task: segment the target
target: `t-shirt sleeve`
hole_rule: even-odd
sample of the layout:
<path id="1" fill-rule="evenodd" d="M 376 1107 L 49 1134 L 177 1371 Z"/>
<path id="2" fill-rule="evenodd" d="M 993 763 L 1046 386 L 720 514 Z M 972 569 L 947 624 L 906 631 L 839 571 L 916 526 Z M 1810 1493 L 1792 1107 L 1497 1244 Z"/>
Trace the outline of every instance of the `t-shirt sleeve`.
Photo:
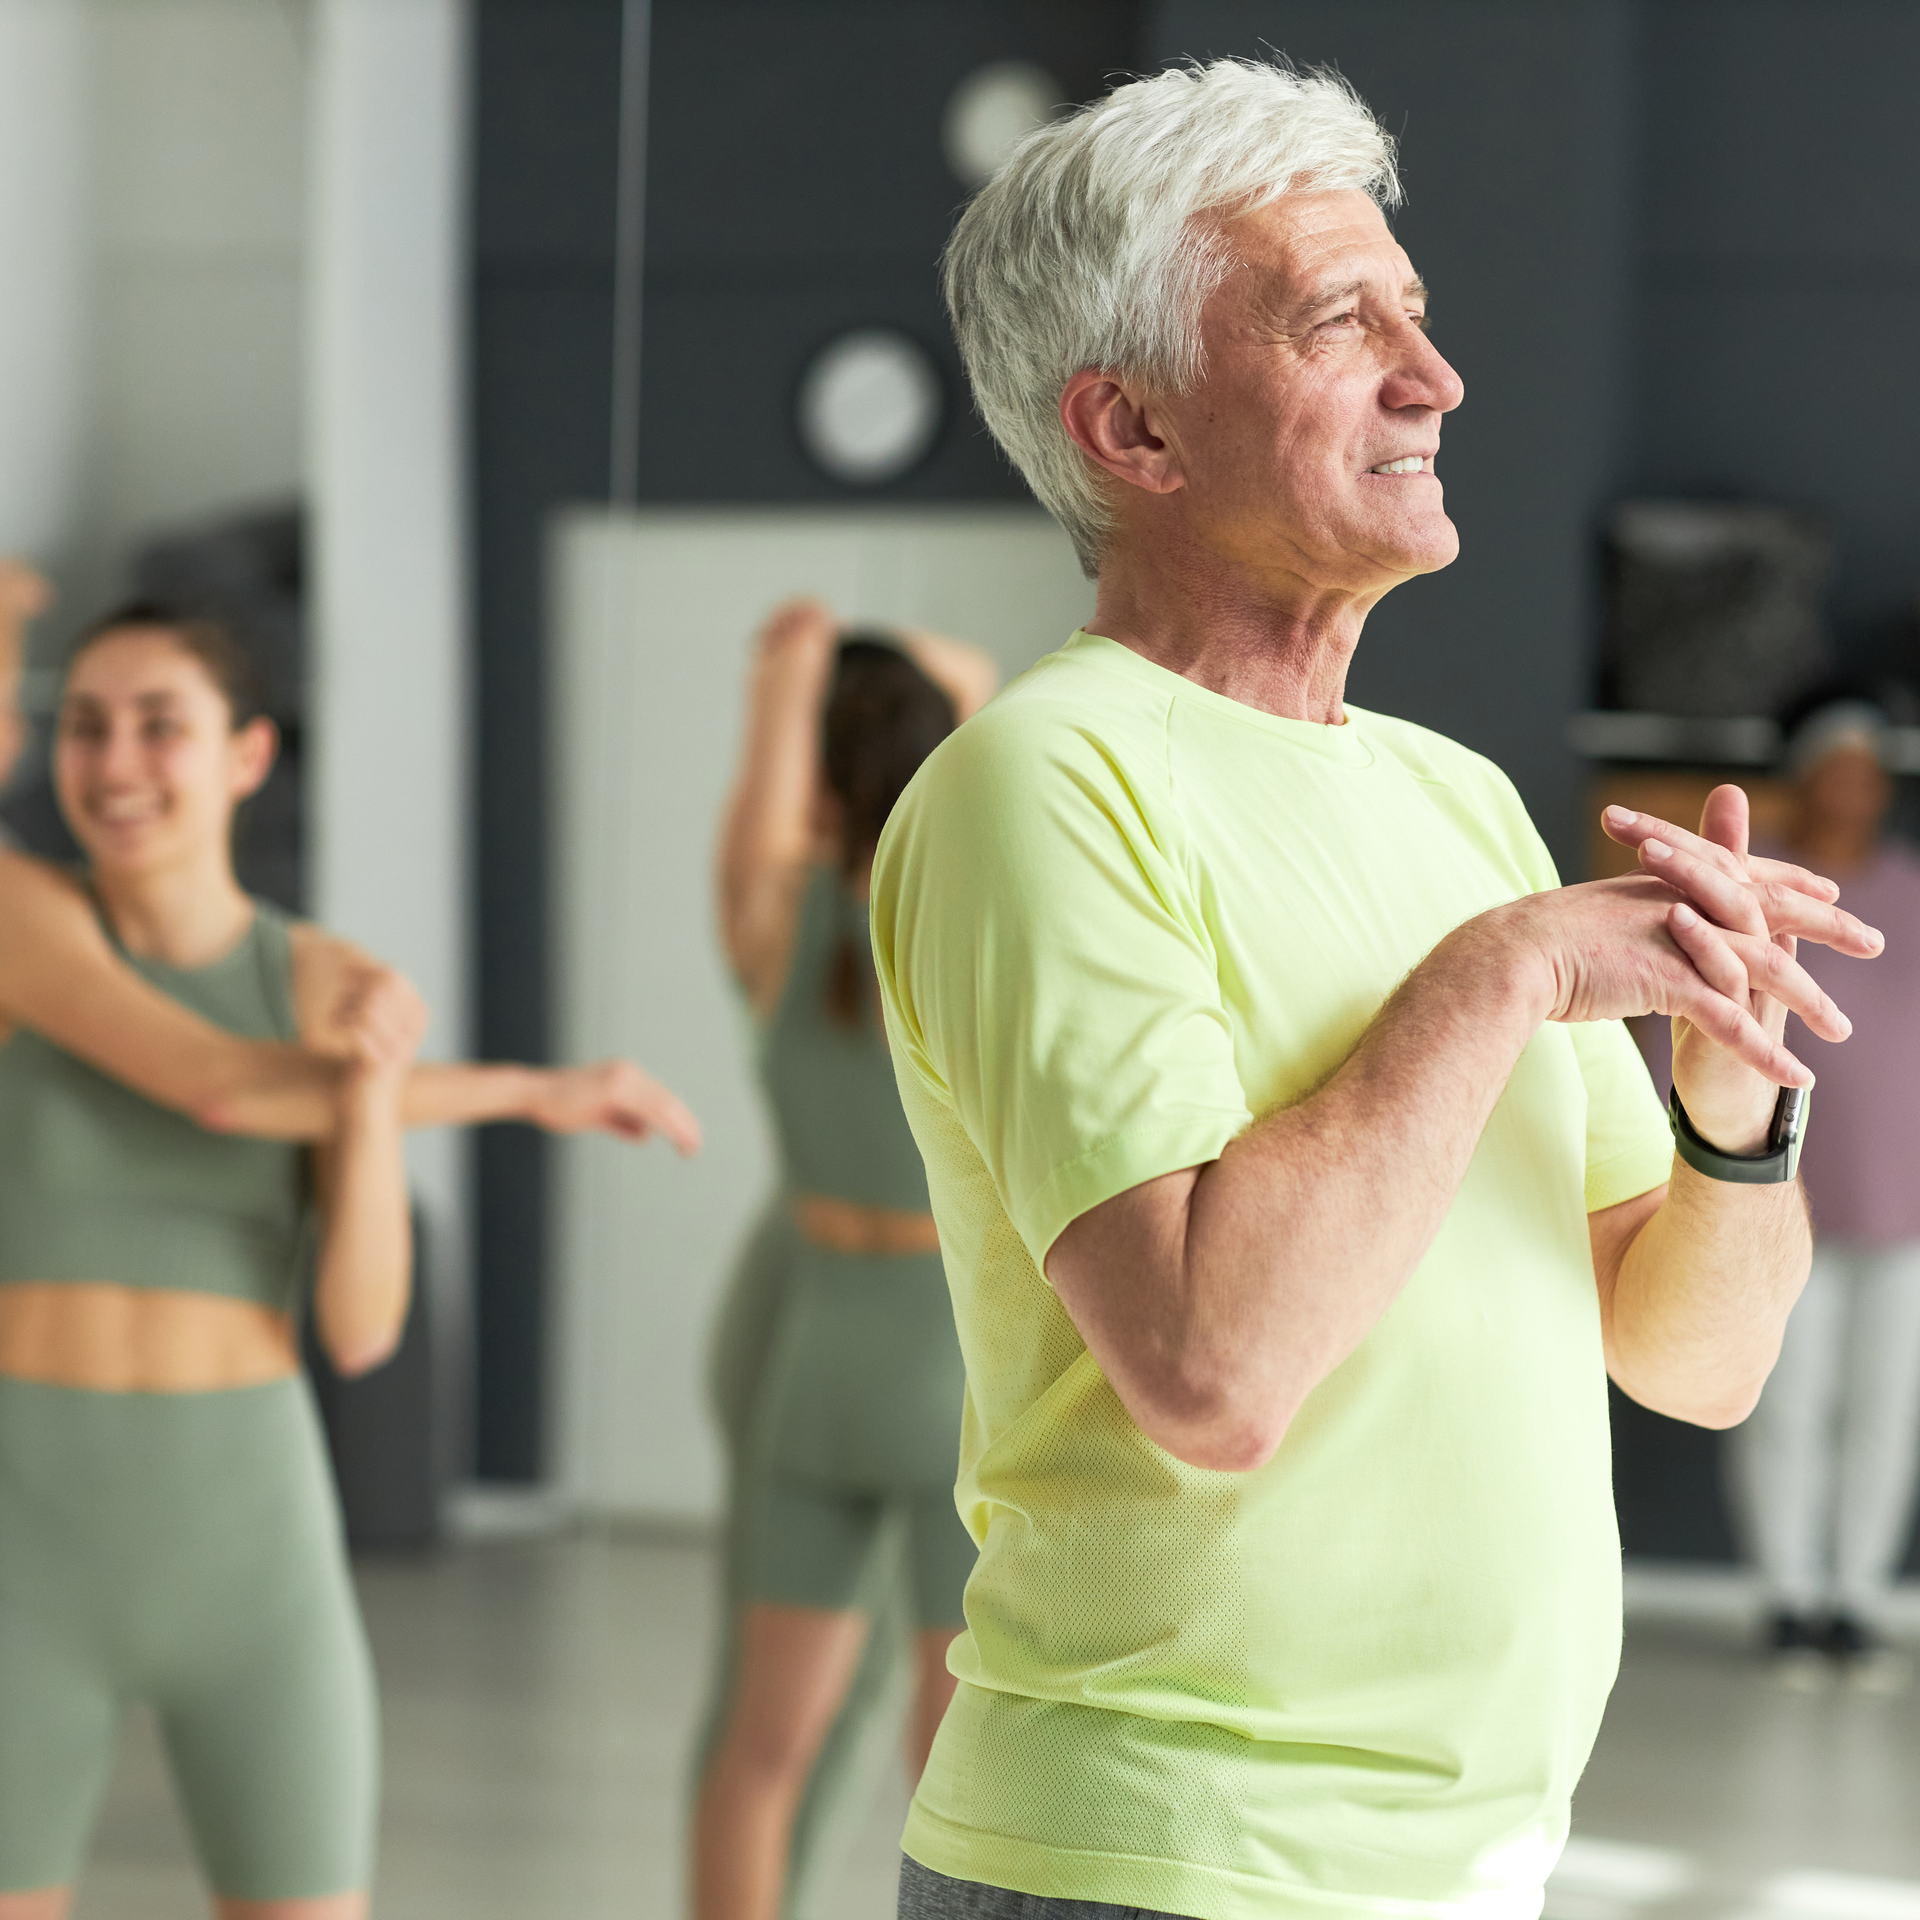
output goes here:
<path id="1" fill-rule="evenodd" d="M 1643 1058 L 1624 1023 L 1604 1020 L 1570 1027 L 1588 1099 L 1585 1193 L 1588 1212 L 1596 1212 L 1648 1192 L 1669 1181 L 1674 1148 L 1668 1120 Z"/>
<path id="2" fill-rule="evenodd" d="M 984 1162 L 1007 1214 L 1038 1266 L 1071 1220 L 1135 1185 L 1213 1159 L 1250 1121 L 1209 938 L 1188 884 L 1172 809 L 1153 803 L 1155 740 L 1114 743 L 1058 711 L 989 711 L 942 745 L 896 807 L 876 859 L 872 898 L 876 965 L 899 1072 L 913 1074 L 952 1111 Z"/>

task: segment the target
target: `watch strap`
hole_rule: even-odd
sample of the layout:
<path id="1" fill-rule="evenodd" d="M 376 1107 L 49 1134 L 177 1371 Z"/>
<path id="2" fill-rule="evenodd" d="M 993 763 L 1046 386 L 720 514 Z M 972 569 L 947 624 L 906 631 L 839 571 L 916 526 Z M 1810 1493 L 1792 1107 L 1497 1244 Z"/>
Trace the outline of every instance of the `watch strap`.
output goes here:
<path id="1" fill-rule="evenodd" d="M 1669 1119 L 1678 1157 L 1706 1177 L 1735 1184 L 1785 1184 L 1796 1178 L 1808 1104 L 1807 1089 L 1781 1088 L 1769 1130 L 1769 1146 L 1763 1154 L 1749 1156 L 1729 1155 L 1712 1146 L 1696 1132 L 1675 1087 L 1669 1098 Z"/>

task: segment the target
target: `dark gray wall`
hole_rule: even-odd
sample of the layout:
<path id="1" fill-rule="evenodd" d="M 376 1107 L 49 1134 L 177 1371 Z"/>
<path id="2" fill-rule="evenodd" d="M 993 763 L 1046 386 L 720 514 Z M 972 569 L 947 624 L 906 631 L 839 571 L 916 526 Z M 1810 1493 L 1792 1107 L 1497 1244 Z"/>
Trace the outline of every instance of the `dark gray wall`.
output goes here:
<path id="1" fill-rule="evenodd" d="M 886 490 L 889 499 L 1020 499 L 1026 492 L 973 415 L 940 301 L 934 264 L 967 189 L 946 169 L 939 138 L 942 106 L 959 80 L 990 59 L 1032 59 L 1059 81 L 1063 101 L 1091 97 L 1137 57 L 1134 6 L 1101 0 L 654 0 L 641 453 L 641 496 L 670 501 L 841 501 L 857 496 L 810 465 L 793 430 L 793 399 L 806 361 L 835 334 L 862 324 L 899 328 L 925 345 L 944 371 L 947 427 L 926 462 Z"/>
<path id="2" fill-rule="evenodd" d="M 1634 439 L 1627 482 L 1636 491 L 1742 495 L 1806 502 L 1825 513 L 1837 537 L 1833 604 L 1844 667 L 1919 677 L 1911 611 L 1920 580 L 1920 512 L 1907 449 L 1920 441 L 1920 386 L 1910 376 L 1920 342 L 1920 153 L 1912 134 L 1920 75 L 1920 7 L 1894 0 L 1667 0 L 1644 8 L 1639 186 Z M 1616 1397 L 1616 1481 L 1628 1549 L 1667 1558 L 1722 1558 L 1733 1552 L 1714 1436 L 1661 1421 Z"/>
<path id="3" fill-rule="evenodd" d="M 1463 549 L 1453 567 L 1391 594 L 1368 620 L 1350 688 L 1356 702 L 1416 719 L 1491 755 L 1514 779 L 1566 870 L 1578 871 L 1577 773 L 1564 742 L 1564 718 L 1585 700 L 1593 630 L 1592 527 L 1622 463 L 1632 258 L 1633 18 L 1624 0 L 1451 0 L 1321 0 L 1316 4 L 1251 4 L 1246 0 L 1164 0 L 1152 10 L 1149 40 L 1153 60 L 1281 50 L 1303 64 L 1335 63 L 1401 141 L 1407 204 L 1393 225 L 1433 292 L 1433 339 L 1465 380 L 1465 404 L 1443 425 L 1440 469 Z"/>
<path id="4" fill-rule="evenodd" d="M 1635 483 L 1649 490 L 1717 491 L 1807 501 L 1829 514 L 1839 540 L 1834 607 L 1855 651 L 1910 611 L 1920 576 L 1913 448 L 1920 443 L 1920 212 L 1920 142 L 1914 138 L 1920 83 L 1920 8 L 1905 0 L 1672 0 L 1645 8 L 1641 245 Z"/>
<path id="5" fill-rule="evenodd" d="M 480 0 L 475 17 L 471 408 L 476 609 L 477 806 L 475 859 L 476 1043 L 487 1057 L 540 1061 L 547 1057 L 545 680 L 542 662 L 544 524 L 560 501 L 604 496 L 608 471 L 615 171 L 617 167 L 620 0 Z M 492 1127 L 479 1133 L 476 1190 L 476 1466 L 484 1478 L 535 1479 L 541 1470 L 546 1312 L 543 1280 L 546 1180 L 545 1142 L 525 1128 Z"/>

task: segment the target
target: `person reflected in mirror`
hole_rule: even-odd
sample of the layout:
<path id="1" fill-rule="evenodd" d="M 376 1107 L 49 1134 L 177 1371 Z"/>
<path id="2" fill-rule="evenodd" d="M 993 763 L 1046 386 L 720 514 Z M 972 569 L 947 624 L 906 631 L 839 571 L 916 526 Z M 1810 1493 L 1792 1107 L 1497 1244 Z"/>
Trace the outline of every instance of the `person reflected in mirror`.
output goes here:
<path id="1" fill-rule="evenodd" d="M 365 1374 L 394 1352 L 407 1320 L 412 1264 L 401 1138 L 405 1126 L 511 1117 L 698 1146 L 697 1126 L 676 1099 L 625 1061 L 572 1070 L 412 1061 L 427 1015 L 406 979 L 333 936 L 243 892 L 230 862 L 234 811 L 270 771 L 276 741 L 245 654 L 217 624 L 147 604 L 123 609 L 84 634 L 68 664 L 53 745 L 56 798 L 87 862 L 79 876 L 0 852 L 0 1920 L 58 1920 L 66 1913 L 125 1703 L 155 1711 L 198 1856 L 221 1920 L 362 1920 L 371 1883 L 377 1790 L 374 1686 L 320 1430 L 299 1363 L 296 1290 L 313 1215 L 319 1220 L 311 1314 L 320 1344 L 341 1374 Z"/>
<path id="2" fill-rule="evenodd" d="M 1892 1691 L 1909 1684 L 1912 1663 L 1882 1637 L 1885 1606 L 1911 1534 L 1920 1444 L 1920 853 L 1883 831 L 1894 792 L 1887 768 L 1891 729 L 1885 711 L 1866 701 L 1824 704 L 1795 729 L 1786 756 L 1795 800 L 1786 852 L 1791 859 L 1838 880 L 1844 905 L 1886 934 L 1886 954 L 1872 967 L 1855 966 L 1830 948 L 1802 942 L 1799 963 L 1853 1016 L 1856 1044 L 1823 1053 L 1803 1168 L 1815 1225 L 1811 1275 L 1786 1325 L 1781 1354 L 1754 1413 L 1731 1437 L 1729 1461 L 1735 1499 L 1768 1594 L 1763 1646 L 1782 1681 L 1816 1687 L 1834 1674 L 1865 1690 Z"/>
<path id="3" fill-rule="evenodd" d="M 28 625 L 49 605 L 50 588 L 43 576 L 21 561 L 0 557 L 0 794 L 4 793 L 26 741 L 27 727 L 21 703 L 22 681 L 25 667 Z M 0 828 L 0 847 L 6 844 L 4 828 Z"/>
<path id="4" fill-rule="evenodd" d="M 982 652 L 926 633 L 844 632 L 820 602 L 794 599 L 774 611 L 759 636 L 746 735 L 719 851 L 722 943 L 756 1028 L 759 1067 L 781 1153 L 784 1188 L 749 1245 L 722 1318 L 715 1384 L 734 1463 L 728 1537 L 728 1656 L 702 1764 L 693 1838 L 693 1909 L 699 1920 L 771 1920 L 782 1908 L 835 1783 L 814 1777 L 821 1764 L 842 1770 L 886 1687 L 885 1655 L 899 1637 L 911 1639 L 914 1692 L 906 1758 L 916 1778 L 954 1685 L 945 1665 L 975 1549 L 952 1503 L 964 1374 L 920 1157 L 900 1106 L 874 986 L 866 900 L 873 851 L 892 806 L 928 753 L 992 694 L 996 671 Z M 889 1558 L 889 1535 L 898 1535 L 905 1576 Z"/>

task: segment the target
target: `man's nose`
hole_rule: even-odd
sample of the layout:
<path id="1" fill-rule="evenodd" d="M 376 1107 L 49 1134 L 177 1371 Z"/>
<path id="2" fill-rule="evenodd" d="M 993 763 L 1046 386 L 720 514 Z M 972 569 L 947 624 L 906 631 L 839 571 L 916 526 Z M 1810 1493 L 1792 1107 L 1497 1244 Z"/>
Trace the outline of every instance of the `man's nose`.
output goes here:
<path id="1" fill-rule="evenodd" d="M 1387 385 L 1386 403 L 1393 407 L 1419 406 L 1442 414 L 1459 407 L 1464 396 L 1464 383 L 1423 330 L 1409 324 L 1404 332 L 1402 348 Z"/>

